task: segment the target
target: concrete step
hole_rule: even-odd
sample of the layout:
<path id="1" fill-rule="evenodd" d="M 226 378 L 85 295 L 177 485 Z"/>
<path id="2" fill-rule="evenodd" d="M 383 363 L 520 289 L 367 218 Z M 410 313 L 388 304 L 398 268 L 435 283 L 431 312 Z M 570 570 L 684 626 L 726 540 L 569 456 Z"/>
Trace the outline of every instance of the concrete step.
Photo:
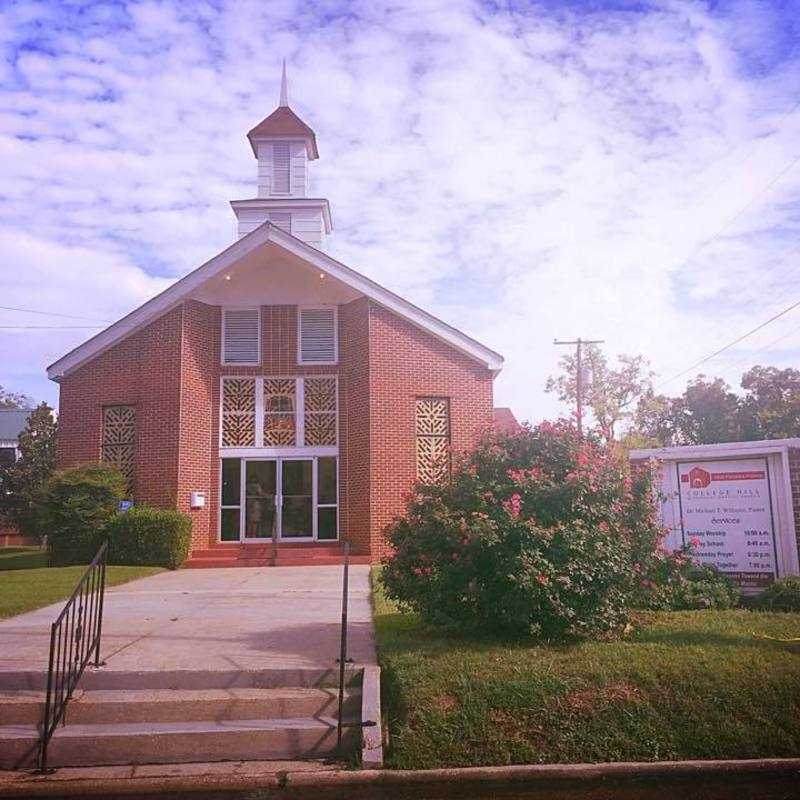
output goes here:
<path id="1" fill-rule="evenodd" d="M 338 694 L 336 689 L 286 688 L 249 688 L 186 690 L 160 689 L 76 690 L 67 710 L 67 724 L 94 724 L 228 720 L 336 717 L 338 713 Z M 43 714 L 45 694 L 39 691 L 21 691 L 12 693 L 0 693 L 0 725 L 39 724 Z M 360 693 L 347 693 L 345 700 L 345 714 L 353 716 L 360 714 Z"/>
<path id="2" fill-rule="evenodd" d="M 187 690 L 265 688 L 334 688 L 338 686 L 338 669 L 333 666 L 329 668 L 313 668 L 292 667 L 257 670 L 165 670 L 157 669 L 136 671 L 116 670 L 107 667 L 98 669 L 87 667 L 80 681 L 80 688 L 87 690 L 130 689 L 183 689 Z M 0 691 L 15 692 L 22 690 L 43 690 L 46 686 L 47 673 L 43 671 L 0 670 Z M 361 667 L 354 665 L 346 668 L 347 686 L 360 686 Z"/>
<path id="3" fill-rule="evenodd" d="M 131 723 L 94 725 L 67 725 L 58 729 L 51 740 L 48 751 L 49 766 L 78 766 L 146 763 L 180 763 L 204 761 L 295 759 L 318 758 L 335 755 L 337 732 L 335 719 L 323 717 L 313 719 L 305 718 Z M 33 765 L 38 737 L 36 726 L 29 725 L 0 726 L 0 770 Z M 346 742 L 349 749 L 356 747 L 360 730 L 356 727 L 346 727 Z"/>

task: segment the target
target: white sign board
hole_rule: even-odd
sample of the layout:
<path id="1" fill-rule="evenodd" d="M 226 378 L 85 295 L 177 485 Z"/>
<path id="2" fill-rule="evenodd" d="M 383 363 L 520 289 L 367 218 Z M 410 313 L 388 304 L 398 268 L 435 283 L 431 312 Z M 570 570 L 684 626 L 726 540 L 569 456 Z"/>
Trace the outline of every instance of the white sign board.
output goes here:
<path id="1" fill-rule="evenodd" d="M 676 462 L 680 523 L 684 544 L 691 545 L 693 553 L 699 561 L 712 564 L 745 588 L 763 588 L 775 579 L 777 562 L 775 528 L 771 499 L 769 466 L 766 458 L 745 458 L 725 460 Z"/>

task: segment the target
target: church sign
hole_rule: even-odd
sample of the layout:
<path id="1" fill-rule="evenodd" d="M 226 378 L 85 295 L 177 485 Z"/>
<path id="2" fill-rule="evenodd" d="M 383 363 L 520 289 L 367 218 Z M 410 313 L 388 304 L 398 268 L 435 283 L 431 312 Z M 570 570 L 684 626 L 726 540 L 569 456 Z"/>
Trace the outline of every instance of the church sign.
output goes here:
<path id="1" fill-rule="evenodd" d="M 770 488 L 769 464 L 767 458 L 717 461 L 676 462 L 682 541 L 690 546 L 698 561 L 714 565 L 745 588 L 762 588 L 774 580 L 776 573 L 776 548 Z"/>
<path id="2" fill-rule="evenodd" d="M 713 565 L 738 583 L 746 593 L 756 592 L 780 577 L 798 573 L 798 555 L 790 464 L 794 464 L 800 455 L 800 439 L 789 439 L 764 442 L 745 442 L 631 451 L 631 461 L 639 464 L 652 459 L 658 464 L 658 497 L 662 521 L 667 531 L 664 545 L 674 550 L 689 546 L 696 561 Z M 800 495 L 800 484 L 793 494 Z"/>

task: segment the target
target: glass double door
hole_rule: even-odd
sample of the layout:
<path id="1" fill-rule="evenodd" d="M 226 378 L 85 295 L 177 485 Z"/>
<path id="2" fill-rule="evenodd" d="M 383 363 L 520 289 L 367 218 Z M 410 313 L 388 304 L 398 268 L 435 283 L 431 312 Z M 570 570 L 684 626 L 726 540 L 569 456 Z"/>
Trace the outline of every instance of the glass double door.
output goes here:
<path id="1" fill-rule="evenodd" d="M 313 538 L 314 489 L 313 484 L 313 460 L 309 459 L 280 459 L 244 460 L 244 521 L 243 540 L 263 539 L 300 540 Z"/>

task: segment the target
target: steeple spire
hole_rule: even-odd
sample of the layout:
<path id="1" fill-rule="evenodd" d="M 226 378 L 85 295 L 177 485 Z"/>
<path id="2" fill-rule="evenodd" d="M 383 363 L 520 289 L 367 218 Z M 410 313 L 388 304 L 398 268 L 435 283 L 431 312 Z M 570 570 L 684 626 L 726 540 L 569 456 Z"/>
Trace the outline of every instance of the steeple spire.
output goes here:
<path id="1" fill-rule="evenodd" d="M 286 68 L 286 60 L 283 58 L 282 74 L 280 96 L 279 107 L 289 107 L 288 98 L 288 88 Z"/>

